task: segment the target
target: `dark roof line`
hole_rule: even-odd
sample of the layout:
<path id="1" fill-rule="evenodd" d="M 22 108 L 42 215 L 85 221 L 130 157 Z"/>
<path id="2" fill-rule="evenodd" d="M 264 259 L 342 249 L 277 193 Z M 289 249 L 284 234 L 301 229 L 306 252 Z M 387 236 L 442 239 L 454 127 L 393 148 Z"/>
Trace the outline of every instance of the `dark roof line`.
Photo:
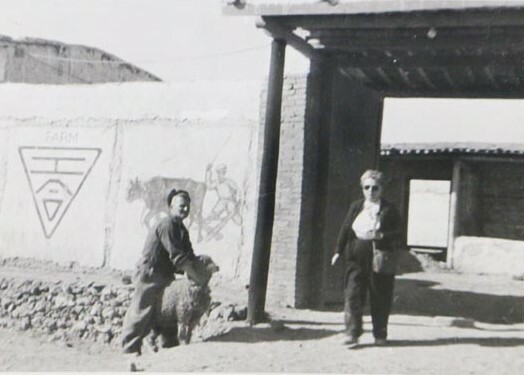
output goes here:
<path id="1" fill-rule="evenodd" d="M 511 143 L 501 144 L 479 143 L 463 143 L 444 142 L 440 143 L 399 143 L 381 144 L 381 156 L 398 155 L 424 155 L 447 154 L 453 154 L 457 153 L 479 155 L 524 155 L 524 144 Z"/>

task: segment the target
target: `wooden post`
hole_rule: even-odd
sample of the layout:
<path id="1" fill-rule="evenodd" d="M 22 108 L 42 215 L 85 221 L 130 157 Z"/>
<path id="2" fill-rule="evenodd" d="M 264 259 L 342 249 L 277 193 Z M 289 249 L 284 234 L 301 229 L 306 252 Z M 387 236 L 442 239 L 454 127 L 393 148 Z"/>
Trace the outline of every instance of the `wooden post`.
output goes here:
<path id="1" fill-rule="evenodd" d="M 462 183 L 461 190 L 461 199 L 460 210 L 465 213 L 461 216 L 461 222 L 460 235 L 467 236 L 477 236 L 481 235 L 480 226 L 480 207 L 479 203 L 480 195 L 480 182 L 477 170 L 472 162 L 463 162 L 464 169 L 461 172 L 461 179 Z"/>
<path id="2" fill-rule="evenodd" d="M 263 321 L 267 286 L 275 205 L 275 191 L 278 166 L 282 99 L 285 53 L 286 44 L 284 40 L 274 39 L 272 43 L 271 61 L 268 84 L 264 136 L 258 200 L 258 204 L 254 244 L 248 298 L 248 322 L 252 325 Z"/>
<path id="3" fill-rule="evenodd" d="M 462 163 L 459 161 L 454 161 L 451 184 L 450 207 L 449 211 L 448 234 L 448 239 L 446 261 L 448 268 L 453 268 L 453 261 L 455 240 L 460 234 L 460 203 L 461 175 Z"/>

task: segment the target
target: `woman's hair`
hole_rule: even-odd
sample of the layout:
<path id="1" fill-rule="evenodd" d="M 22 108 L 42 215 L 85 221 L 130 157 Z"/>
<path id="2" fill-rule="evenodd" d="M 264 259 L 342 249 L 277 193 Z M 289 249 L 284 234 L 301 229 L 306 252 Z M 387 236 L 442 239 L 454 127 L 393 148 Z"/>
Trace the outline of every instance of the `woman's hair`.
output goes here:
<path id="1" fill-rule="evenodd" d="M 376 181 L 380 185 L 382 185 L 384 176 L 383 177 L 383 173 L 377 170 L 373 170 L 369 169 L 371 170 L 366 170 L 362 175 L 360 179 L 361 186 L 363 184 L 364 180 L 368 179 L 372 179 Z"/>
<path id="2" fill-rule="evenodd" d="M 167 203 L 168 207 L 170 207 L 172 200 L 175 196 L 182 196 L 190 202 L 191 201 L 190 196 L 188 192 L 184 190 L 180 190 L 172 189 L 168 195 L 167 198 Z"/>

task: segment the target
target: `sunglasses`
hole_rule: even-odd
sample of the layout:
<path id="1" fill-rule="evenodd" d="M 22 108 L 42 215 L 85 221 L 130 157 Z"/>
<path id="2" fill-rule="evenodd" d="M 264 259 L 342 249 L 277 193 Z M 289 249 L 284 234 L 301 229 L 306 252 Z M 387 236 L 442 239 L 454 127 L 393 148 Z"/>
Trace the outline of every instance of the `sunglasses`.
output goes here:
<path id="1" fill-rule="evenodd" d="M 364 185 L 363 188 L 365 190 L 369 190 L 371 189 L 373 191 L 378 191 L 380 187 L 381 186 L 375 185 Z"/>

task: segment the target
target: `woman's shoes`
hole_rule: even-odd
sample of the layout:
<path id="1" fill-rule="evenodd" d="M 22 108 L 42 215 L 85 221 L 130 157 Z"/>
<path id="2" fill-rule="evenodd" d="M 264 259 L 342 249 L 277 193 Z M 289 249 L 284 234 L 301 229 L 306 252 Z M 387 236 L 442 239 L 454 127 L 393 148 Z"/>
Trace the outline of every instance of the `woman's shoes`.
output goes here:
<path id="1" fill-rule="evenodd" d="M 356 348 L 358 345 L 358 338 L 351 336 L 347 336 L 343 341 L 343 345 L 345 345 L 350 349 Z"/>
<path id="2" fill-rule="evenodd" d="M 347 346 L 350 349 L 356 348 L 359 344 L 359 340 L 358 337 L 349 336 L 345 336 L 342 342 L 342 344 Z M 386 346 L 388 343 L 387 339 L 379 338 L 375 338 L 374 343 L 375 346 Z"/>

